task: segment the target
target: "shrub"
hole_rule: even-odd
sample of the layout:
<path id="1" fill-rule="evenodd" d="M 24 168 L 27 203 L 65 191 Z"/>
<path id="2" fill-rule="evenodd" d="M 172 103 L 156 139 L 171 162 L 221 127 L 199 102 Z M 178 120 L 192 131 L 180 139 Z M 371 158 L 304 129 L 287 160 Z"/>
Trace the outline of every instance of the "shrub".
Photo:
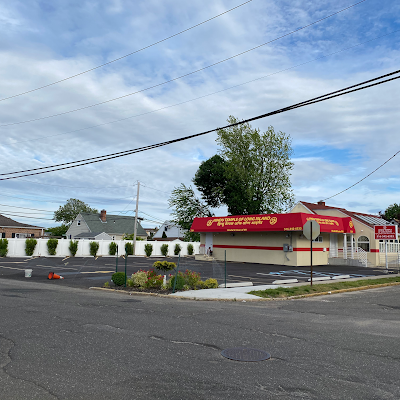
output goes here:
<path id="1" fill-rule="evenodd" d="M 8 240 L 4 238 L 5 239 L 0 239 L 0 257 L 6 257 L 6 256 L 8 252 Z"/>
<path id="2" fill-rule="evenodd" d="M 218 288 L 219 284 L 218 286 L 218 281 L 216 279 L 210 278 L 205 281 L 205 283 L 206 287 L 210 289 L 211 288 Z"/>
<path id="3" fill-rule="evenodd" d="M 117 251 L 117 244 L 115 242 L 111 242 L 109 245 L 109 255 L 115 255 Z"/>
<path id="4" fill-rule="evenodd" d="M 164 256 L 167 256 L 168 252 L 168 244 L 162 244 L 160 250 L 161 250 L 161 254 Z"/>
<path id="5" fill-rule="evenodd" d="M 75 256 L 77 252 L 78 248 L 78 241 L 76 241 L 70 240 L 69 250 L 70 250 L 72 256 Z"/>
<path id="6" fill-rule="evenodd" d="M 25 252 L 27 256 L 32 256 L 34 252 L 37 242 L 37 240 L 32 238 L 27 238 L 25 242 Z"/>
<path id="7" fill-rule="evenodd" d="M 94 257 L 96 257 L 99 247 L 99 243 L 97 242 L 90 242 L 90 254 Z"/>
<path id="8" fill-rule="evenodd" d="M 110 284 L 108 281 L 104 283 L 104 287 L 107 288 L 111 287 L 110 286 Z"/>
<path id="9" fill-rule="evenodd" d="M 129 242 L 128 241 L 125 245 L 125 249 L 126 255 L 133 255 L 133 244 Z"/>
<path id="10" fill-rule="evenodd" d="M 178 273 L 177 275 L 172 277 L 169 282 L 169 286 L 174 289 L 174 285 L 176 279 L 175 290 L 183 290 L 183 289 L 185 285 L 185 281 L 182 275 Z"/>
<path id="11" fill-rule="evenodd" d="M 56 239 L 49 239 L 47 242 L 47 246 L 49 255 L 56 255 L 56 251 L 58 244 L 58 240 Z"/>
<path id="12" fill-rule="evenodd" d="M 153 251 L 153 245 L 149 243 L 147 243 L 146 245 L 145 243 L 144 249 L 147 257 L 150 257 Z"/>
<path id="13" fill-rule="evenodd" d="M 157 275 L 155 271 L 153 270 L 152 270 L 147 273 L 147 280 L 145 283 L 145 287 L 148 288 L 159 288 L 162 286 L 163 282 L 163 278 L 161 275 Z"/>
<path id="14" fill-rule="evenodd" d="M 133 287 L 134 286 L 133 281 L 132 279 L 128 278 L 127 281 L 127 286 L 129 287 Z"/>
<path id="15" fill-rule="evenodd" d="M 121 286 L 125 284 L 125 273 L 123 272 L 117 272 L 112 275 L 112 280 L 116 286 Z"/>
<path id="16" fill-rule="evenodd" d="M 174 253 L 174 255 L 178 255 L 180 252 L 182 248 L 180 245 L 181 244 L 175 244 Z"/>
<path id="17" fill-rule="evenodd" d="M 185 284 L 191 288 L 195 289 L 196 288 L 198 283 L 201 279 L 200 278 L 200 274 L 187 269 L 183 274 L 181 272 L 183 279 L 184 277 Z"/>
<path id="18" fill-rule="evenodd" d="M 205 282 L 200 280 L 200 281 L 197 282 L 196 288 L 199 289 L 207 289 L 207 286 Z"/>
<path id="19" fill-rule="evenodd" d="M 142 287 L 144 287 L 147 280 L 147 272 L 141 270 L 137 272 L 133 274 L 132 274 L 131 278 L 133 283 L 133 286 Z"/>
<path id="20" fill-rule="evenodd" d="M 189 243 L 187 246 L 187 249 L 188 255 L 193 255 L 194 250 L 193 245 Z"/>
<path id="21" fill-rule="evenodd" d="M 170 271 L 176 268 L 176 264 L 172 262 L 164 261 L 157 261 L 153 264 L 153 268 L 164 271 L 165 272 Z"/>

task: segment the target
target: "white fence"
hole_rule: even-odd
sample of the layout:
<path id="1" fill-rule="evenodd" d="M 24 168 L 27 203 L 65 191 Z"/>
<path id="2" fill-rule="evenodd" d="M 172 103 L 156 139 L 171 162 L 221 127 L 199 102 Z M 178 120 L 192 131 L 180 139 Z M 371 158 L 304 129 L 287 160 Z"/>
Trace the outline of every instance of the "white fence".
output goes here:
<path id="1" fill-rule="evenodd" d="M 400 243 L 396 243 L 388 242 L 387 245 L 387 252 L 390 253 L 399 253 L 400 251 Z M 383 242 L 379 242 L 379 249 L 380 253 L 385 253 L 385 243 Z"/>
<path id="2" fill-rule="evenodd" d="M 144 248 L 145 244 L 151 244 L 153 248 L 152 256 L 161 256 L 161 247 L 164 243 L 168 245 L 168 255 L 170 256 L 174 255 L 175 244 L 179 244 L 181 247 L 181 256 L 188 255 L 187 248 L 189 242 L 175 241 L 137 241 L 135 255 L 144 256 L 145 254 Z M 16 238 L 14 239 L 8 239 L 8 252 L 7 257 L 25 257 L 25 239 L 21 238 Z M 69 250 L 70 240 L 68 239 L 59 239 L 55 257 L 61 257 L 70 256 L 71 254 Z M 48 252 L 47 243 L 48 239 L 37 239 L 37 244 L 33 256 L 51 257 Z M 78 249 L 75 257 L 86 257 L 90 256 L 90 244 L 91 240 L 78 240 Z M 109 246 L 112 241 L 110 240 L 98 240 L 99 248 L 96 256 L 109 256 Z M 119 240 L 120 241 L 114 240 L 118 247 L 118 255 L 125 255 L 125 244 L 128 242 L 133 243 L 133 241 Z M 193 254 L 198 254 L 199 252 L 200 242 L 190 242 L 193 246 Z"/>

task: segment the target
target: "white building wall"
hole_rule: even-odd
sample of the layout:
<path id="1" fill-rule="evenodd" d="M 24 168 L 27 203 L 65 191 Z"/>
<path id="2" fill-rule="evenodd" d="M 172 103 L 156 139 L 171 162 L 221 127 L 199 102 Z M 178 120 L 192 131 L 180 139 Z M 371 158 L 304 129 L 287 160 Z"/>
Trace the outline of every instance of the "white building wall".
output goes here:
<path id="1" fill-rule="evenodd" d="M 193 254 L 198 254 L 199 252 L 200 242 L 191 242 L 176 241 L 172 242 L 156 241 L 136 241 L 136 256 L 145 256 L 144 246 L 149 243 L 152 244 L 153 248 L 152 256 L 161 256 L 161 247 L 164 243 L 168 245 L 168 255 L 173 257 L 175 245 L 177 243 L 181 245 L 181 256 L 187 255 L 187 246 L 190 242 L 193 245 L 194 250 Z M 62 257 L 71 256 L 69 249 L 70 239 L 59 239 L 56 251 L 56 256 L 49 256 L 47 248 L 47 243 L 48 239 L 37 239 L 37 244 L 33 256 L 50 257 Z M 26 257 L 25 248 L 25 239 L 8 239 L 8 252 L 7 257 Z M 78 250 L 76 256 L 81 257 L 90 257 L 90 244 L 91 240 L 78 240 Z M 98 256 L 109 256 L 109 245 L 113 240 L 96 240 L 99 244 Z M 133 244 L 133 241 L 117 240 L 118 254 L 121 255 L 125 254 L 125 243 L 129 242 Z"/>

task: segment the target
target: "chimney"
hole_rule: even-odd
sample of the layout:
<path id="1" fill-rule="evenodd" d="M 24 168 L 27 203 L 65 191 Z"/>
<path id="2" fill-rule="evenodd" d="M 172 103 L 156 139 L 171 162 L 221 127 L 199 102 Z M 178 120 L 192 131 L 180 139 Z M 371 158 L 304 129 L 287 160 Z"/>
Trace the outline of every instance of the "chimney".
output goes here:
<path id="1" fill-rule="evenodd" d="M 325 202 L 321 200 L 320 201 L 319 200 L 317 204 L 321 206 L 325 206 Z"/>
<path id="2" fill-rule="evenodd" d="M 105 209 L 101 210 L 100 217 L 100 218 L 102 222 L 106 222 L 106 211 Z"/>

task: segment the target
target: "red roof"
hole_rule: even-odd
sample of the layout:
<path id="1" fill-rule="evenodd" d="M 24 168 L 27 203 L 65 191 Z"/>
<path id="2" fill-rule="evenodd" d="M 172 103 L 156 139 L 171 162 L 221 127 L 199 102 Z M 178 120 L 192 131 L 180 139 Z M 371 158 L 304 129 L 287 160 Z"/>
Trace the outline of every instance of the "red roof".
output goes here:
<path id="1" fill-rule="evenodd" d="M 354 225 L 350 217 L 344 217 L 344 218 L 311 214 L 299 213 L 288 213 L 286 214 L 276 214 L 246 215 L 219 217 L 199 218 L 195 218 L 190 230 L 192 232 L 223 232 L 246 231 L 252 232 L 275 231 L 302 231 L 305 223 L 309 220 L 316 220 L 320 225 L 321 232 L 355 233 Z"/>
<path id="2" fill-rule="evenodd" d="M 343 208 L 338 207 L 326 206 L 324 202 L 318 204 L 301 201 L 299 202 L 309 209 L 312 213 L 318 214 L 318 210 L 338 210 L 344 214 L 347 215 L 353 219 L 366 225 L 373 228 L 375 224 L 370 223 L 364 219 L 357 216 L 375 218 L 373 219 L 379 218 L 382 220 L 381 225 L 386 225 L 388 222 L 378 216 L 379 215 L 361 213 L 357 212 L 349 211 Z"/>

